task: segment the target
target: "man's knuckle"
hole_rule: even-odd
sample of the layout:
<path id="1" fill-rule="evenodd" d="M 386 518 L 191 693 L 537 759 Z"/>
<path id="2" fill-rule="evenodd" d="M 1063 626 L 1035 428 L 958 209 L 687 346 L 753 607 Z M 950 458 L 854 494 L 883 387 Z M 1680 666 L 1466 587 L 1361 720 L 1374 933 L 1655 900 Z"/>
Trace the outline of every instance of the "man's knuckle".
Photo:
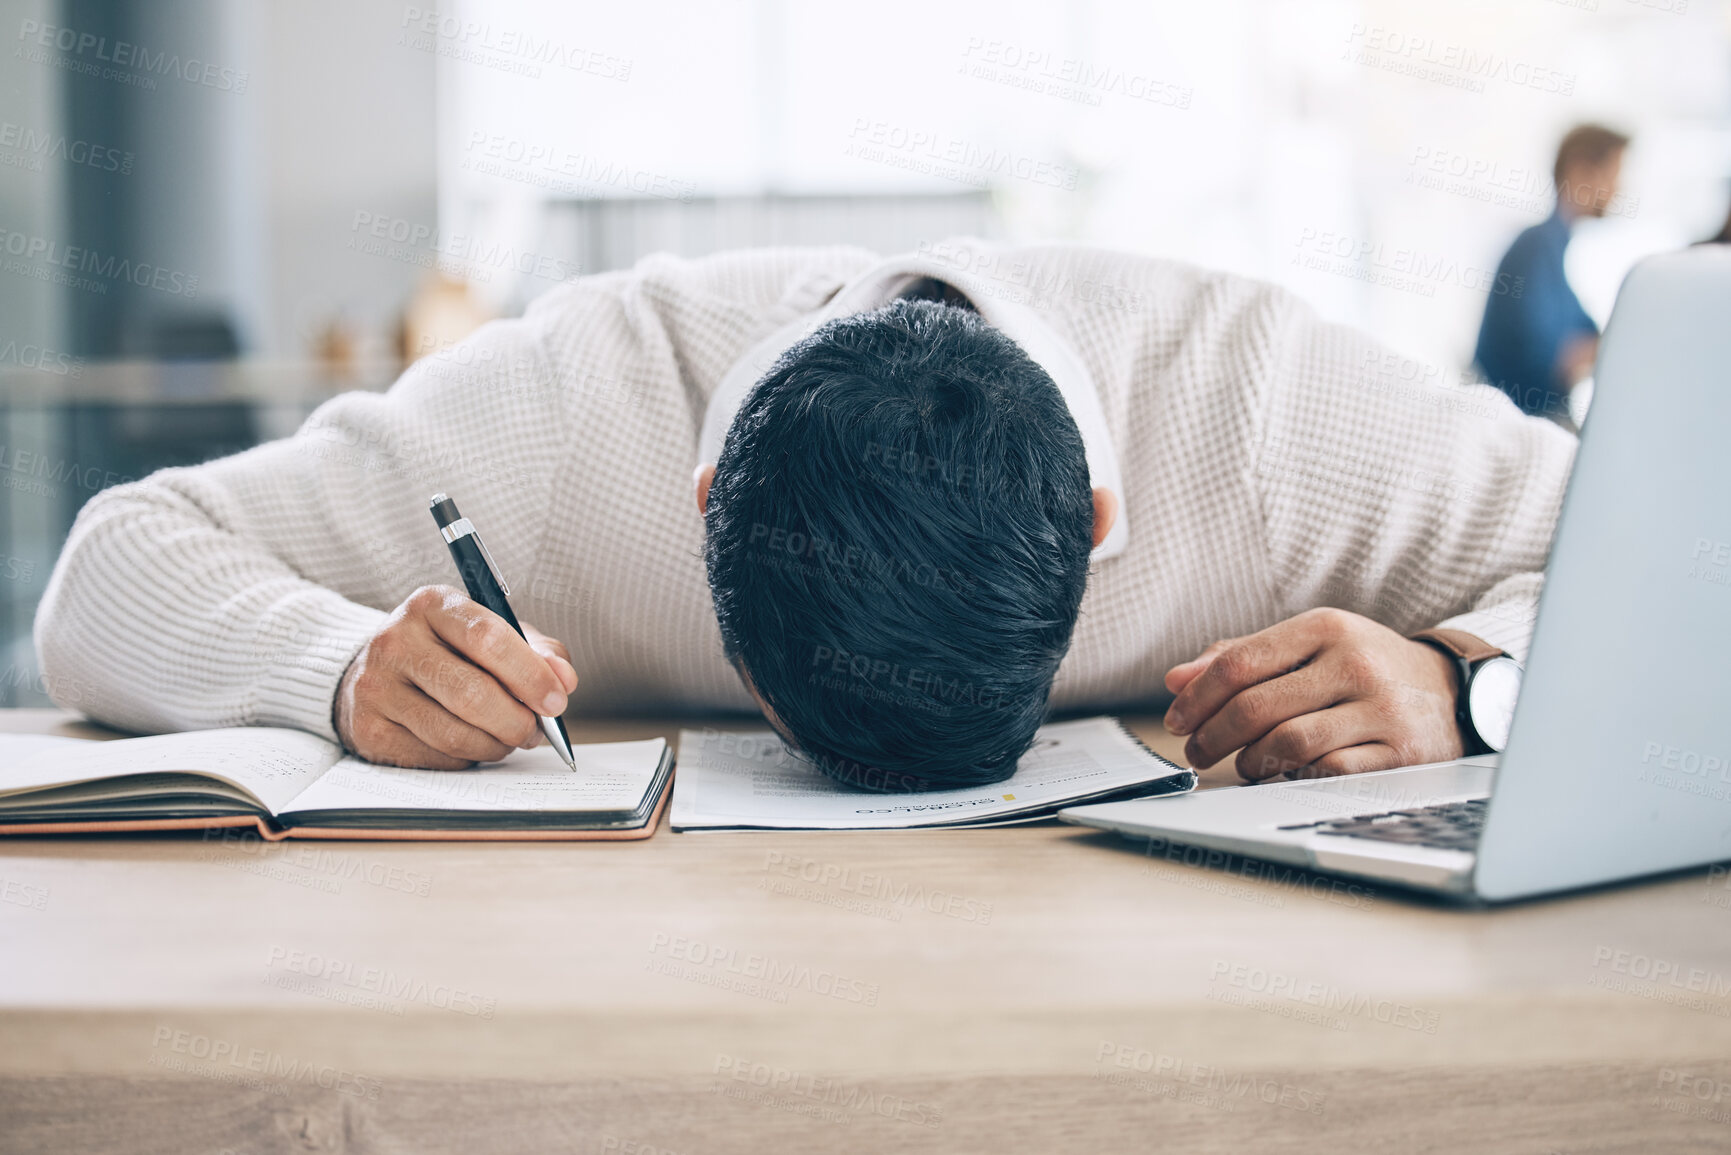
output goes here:
<path id="1" fill-rule="evenodd" d="M 1396 731 L 1407 722 L 1409 703 L 1401 694 L 1382 694 L 1371 699 L 1370 704 L 1378 722 L 1383 729 Z"/>
<path id="2" fill-rule="evenodd" d="M 390 660 L 402 650 L 405 643 L 402 631 L 393 626 L 382 630 L 372 638 L 367 647 L 368 655 L 381 661 Z"/>
<path id="3" fill-rule="evenodd" d="M 1379 688 L 1384 679 L 1383 665 L 1373 653 L 1361 648 L 1350 648 L 1343 653 L 1340 662 L 1342 673 L 1350 689 L 1359 694 L 1368 694 Z"/>
<path id="4" fill-rule="evenodd" d="M 1350 769 L 1348 758 L 1343 751 L 1334 751 L 1312 760 L 1310 764 L 1320 776 L 1338 776 L 1348 773 Z"/>
<path id="5" fill-rule="evenodd" d="M 1259 734 L 1265 732 L 1274 721 L 1276 706 L 1269 692 L 1244 692 L 1236 696 L 1222 712 L 1223 720 L 1232 731 Z"/>
<path id="6" fill-rule="evenodd" d="M 1281 752 L 1289 756 L 1294 762 L 1305 763 L 1312 761 L 1325 745 L 1323 730 L 1326 725 L 1316 714 L 1308 714 L 1287 721 L 1277 728 L 1273 737 Z"/>
<path id="7" fill-rule="evenodd" d="M 382 746 L 390 728 L 380 714 L 370 709 L 361 709 L 356 711 L 350 722 L 351 734 L 357 745 L 376 749 Z"/>
<path id="8" fill-rule="evenodd" d="M 461 716 L 471 718 L 480 714 L 489 701 L 482 678 L 470 669 L 453 665 L 447 675 L 447 691 Z"/>
<path id="9" fill-rule="evenodd" d="M 422 614 L 430 613 L 444 605 L 449 587 L 428 584 L 420 586 L 409 595 L 404 604 L 412 610 Z"/>
<path id="10" fill-rule="evenodd" d="M 1226 649 L 1218 656 L 1213 665 L 1218 680 L 1229 686 L 1239 686 L 1247 683 L 1251 679 L 1255 664 L 1255 655 L 1249 647 L 1240 645 Z"/>
<path id="11" fill-rule="evenodd" d="M 498 619 L 486 617 L 477 617 L 470 622 L 467 628 L 468 635 L 477 652 L 492 660 L 502 656 L 515 634 Z"/>

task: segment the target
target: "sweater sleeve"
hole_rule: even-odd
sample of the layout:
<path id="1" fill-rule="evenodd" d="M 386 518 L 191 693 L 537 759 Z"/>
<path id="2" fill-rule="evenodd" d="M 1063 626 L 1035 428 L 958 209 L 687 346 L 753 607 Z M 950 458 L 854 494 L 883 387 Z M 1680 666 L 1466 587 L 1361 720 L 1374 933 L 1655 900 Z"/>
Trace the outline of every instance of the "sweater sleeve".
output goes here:
<path id="1" fill-rule="evenodd" d="M 1406 634 L 1437 625 L 1466 630 L 1524 659 L 1554 529 L 1573 459 L 1575 438 L 1548 420 L 1523 416 L 1502 393 L 1439 368 L 1389 351 L 1364 334 L 1318 321 L 1304 308 L 1293 305 L 1270 375 L 1261 387 L 1265 420 L 1252 463 L 1263 506 L 1275 595 L 1289 614 L 1324 604 L 1359 612 Z"/>
<path id="2" fill-rule="evenodd" d="M 349 393 L 328 401 L 291 437 L 195 467 L 168 469 L 100 493 L 82 508 L 55 567 L 34 623 L 45 686 L 55 702 L 112 725 L 149 732 L 242 725 L 285 725 L 335 740 L 331 703 L 349 662 L 407 593 L 420 584 L 455 581 L 455 574 L 426 506 L 432 492 L 446 490 L 485 531 L 507 573 L 528 568 L 548 513 L 551 479 L 571 422 L 568 395 L 549 366 L 534 321 L 493 322 L 459 346 L 416 363 L 385 394 Z"/>

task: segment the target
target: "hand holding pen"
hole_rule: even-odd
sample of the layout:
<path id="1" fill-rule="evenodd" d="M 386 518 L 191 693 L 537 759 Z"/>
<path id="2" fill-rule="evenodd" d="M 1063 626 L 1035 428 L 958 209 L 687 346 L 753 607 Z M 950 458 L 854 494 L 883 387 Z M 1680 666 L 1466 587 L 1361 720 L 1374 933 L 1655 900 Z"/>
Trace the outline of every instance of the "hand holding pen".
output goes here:
<path id="1" fill-rule="evenodd" d="M 344 674 L 334 704 L 334 727 L 346 748 L 364 758 L 383 764 L 459 770 L 476 762 L 499 760 L 513 748 L 535 746 L 545 732 L 538 714 L 557 720 L 578 680 L 565 646 L 524 624 L 519 630 L 460 589 L 432 584 L 412 593 L 363 647 Z"/>

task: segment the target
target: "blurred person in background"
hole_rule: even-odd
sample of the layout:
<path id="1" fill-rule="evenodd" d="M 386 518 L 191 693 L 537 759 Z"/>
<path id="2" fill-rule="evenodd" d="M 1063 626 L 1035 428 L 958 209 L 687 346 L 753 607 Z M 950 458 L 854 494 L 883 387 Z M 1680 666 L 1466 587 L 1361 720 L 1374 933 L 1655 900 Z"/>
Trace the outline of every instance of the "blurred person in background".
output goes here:
<path id="1" fill-rule="evenodd" d="M 1572 427 L 1568 398 L 1573 387 L 1591 375 L 1600 332 L 1568 283 L 1563 262 L 1574 223 L 1581 218 L 1603 218 L 1617 193 L 1627 136 L 1600 125 L 1584 124 L 1571 129 L 1560 142 L 1553 169 L 1557 204 L 1547 220 L 1523 231 L 1507 251 L 1497 269 L 1497 284 L 1519 285 L 1519 291 L 1489 296 L 1475 351 L 1475 362 L 1486 380 L 1500 388 L 1527 414 L 1547 417 Z"/>

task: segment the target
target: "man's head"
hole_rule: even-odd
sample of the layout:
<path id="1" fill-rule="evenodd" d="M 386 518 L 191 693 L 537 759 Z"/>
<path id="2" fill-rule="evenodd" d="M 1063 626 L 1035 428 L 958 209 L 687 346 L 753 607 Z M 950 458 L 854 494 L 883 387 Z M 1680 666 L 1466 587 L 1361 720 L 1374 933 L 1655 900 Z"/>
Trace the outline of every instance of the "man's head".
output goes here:
<path id="1" fill-rule="evenodd" d="M 1596 124 L 1584 124 L 1571 129 L 1560 142 L 1553 169 L 1553 174 L 1560 209 L 1568 217 L 1603 217 L 1617 192 L 1623 155 L 1630 141 L 1628 136 Z"/>
<path id="2" fill-rule="evenodd" d="M 1044 717 L 1051 681 L 1069 643 L 1084 589 L 1091 545 L 1104 537 L 1115 511 L 1110 494 L 1092 492 L 1082 438 L 1055 383 L 1013 342 L 968 310 L 904 301 L 830 323 L 788 351 L 743 401 L 711 478 L 699 480 L 699 503 L 706 515 L 708 576 L 727 652 L 779 730 L 831 776 L 864 788 L 890 791 L 988 783 L 1008 776 Z"/>

